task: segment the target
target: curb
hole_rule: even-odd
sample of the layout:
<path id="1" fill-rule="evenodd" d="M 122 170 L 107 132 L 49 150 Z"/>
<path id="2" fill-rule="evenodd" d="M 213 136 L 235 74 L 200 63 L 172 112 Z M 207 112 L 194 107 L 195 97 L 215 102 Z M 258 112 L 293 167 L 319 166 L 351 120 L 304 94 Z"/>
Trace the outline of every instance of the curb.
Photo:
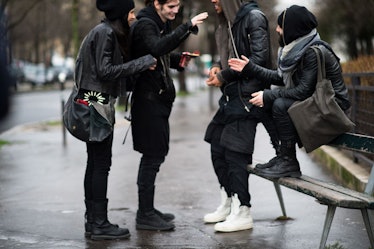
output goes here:
<path id="1" fill-rule="evenodd" d="M 344 186 L 360 192 L 364 192 L 367 183 L 369 178 L 370 172 L 365 168 L 352 160 L 340 150 L 330 146 L 324 145 L 312 152 L 311 155 L 317 160 L 333 174 L 338 180 Z"/>

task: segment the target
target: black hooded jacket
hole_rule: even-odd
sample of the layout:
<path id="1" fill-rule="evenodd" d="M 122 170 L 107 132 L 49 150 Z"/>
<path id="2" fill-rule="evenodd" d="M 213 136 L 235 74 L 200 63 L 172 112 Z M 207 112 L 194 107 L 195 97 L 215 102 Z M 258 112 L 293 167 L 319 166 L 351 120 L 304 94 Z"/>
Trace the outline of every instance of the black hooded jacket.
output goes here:
<path id="1" fill-rule="evenodd" d="M 132 39 L 131 48 L 132 58 L 138 58 L 146 54 L 152 54 L 157 60 L 157 65 L 156 70 L 149 70 L 142 72 L 136 81 L 133 96 L 133 102 L 131 110 L 132 116 L 132 130 L 134 149 L 142 153 L 149 155 L 165 156 L 168 152 L 169 146 L 169 131 L 168 120 L 176 94 L 169 68 L 179 68 L 181 53 L 171 53 L 192 33 L 197 33 L 197 26 L 193 27 L 191 21 L 180 25 L 175 29 L 171 31 L 171 26 L 169 21 L 163 22 L 155 10 L 154 6 L 150 5 L 141 10 L 137 16 L 138 20 L 132 26 Z"/>
<path id="2" fill-rule="evenodd" d="M 244 55 L 257 64 L 263 67 L 270 67 L 271 61 L 270 40 L 268 26 L 268 22 L 262 11 L 260 11 L 256 2 L 252 1 L 247 3 L 243 3 L 240 7 L 231 26 L 232 36 L 235 44 L 236 52 L 232 43 L 231 33 L 228 33 L 229 53 L 229 57 L 238 57 Z M 223 95 L 220 100 L 220 109 L 214 117 L 215 122 L 224 123 L 229 123 L 238 119 L 245 119 L 249 114 L 252 107 L 248 101 L 252 93 L 262 90 L 266 88 L 266 81 L 261 81 L 255 77 L 250 75 L 244 77 L 237 72 L 229 68 L 226 68 L 216 75 L 223 84 L 221 88 Z"/>

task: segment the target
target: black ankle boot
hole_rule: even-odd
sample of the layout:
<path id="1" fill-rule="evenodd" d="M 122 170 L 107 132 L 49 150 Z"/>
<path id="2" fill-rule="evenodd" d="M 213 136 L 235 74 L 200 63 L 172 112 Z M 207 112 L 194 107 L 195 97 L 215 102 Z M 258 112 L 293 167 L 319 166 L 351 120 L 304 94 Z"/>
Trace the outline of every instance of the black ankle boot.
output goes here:
<path id="1" fill-rule="evenodd" d="M 158 214 L 157 214 L 155 210 L 146 211 L 142 211 L 138 210 L 137 212 L 136 219 L 136 229 L 141 230 L 147 230 L 166 231 L 171 230 L 175 228 L 175 225 L 169 222 L 164 219 Z"/>
<path id="2" fill-rule="evenodd" d="M 91 235 L 91 239 L 96 240 L 104 240 L 121 239 L 125 239 L 130 237 L 129 229 L 124 228 L 120 228 L 116 225 L 112 224 L 108 221 L 107 214 L 107 201 L 102 201 L 98 202 L 93 202 L 93 221 Z"/>
<path id="3" fill-rule="evenodd" d="M 261 175 L 267 177 L 271 178 L 290 177 L 300 177 L 301 175 L 300 166 L 299 168 L 299 163 L 295 157 L 286 156 L 282 156 L 277 159 L 277 163 L 272 166 L 272 167 L 260 169 L 257 169 L 256 172 Z"/>
<path id="4" fill-rule="evenodd" d="M 255 166 L 255 170 L 259 169 L 263 169 L 272 167 L 273 166 L 277 163 L 280 158 L 280 148 L 277 148 L 276 151 L 276 156 L 272 158 L 269 162 L 266 163 L 258 164 Z"/>
<path id="5" fill-rule="evenodd" d="M 163 213 L 160 211 L 156 209 L 154 209 L 156 214 L 158 215 L 164 220 L 168 222 L 173 221 L 175 218 L 174 214 L 170 213 Z"/>
<path id="6" fill-rule="evenodd" d="M 267 177 L 271 178 L 290 177 L 300 177 L 301 173 L 299 163 L 296 157 L 296 151 L 295 147 L 296 143 L 296 140 L 291 139 L 287 140 L 281 141 L 280 150 L 280 155 L 272 162 L 275 163 L 271 166 L 266 168 L 256 168 L 256 172 L 261 175 Z"/>
<path id="7" fill-rule="evenodd" d="M 93 220 L 92 202 L 92 201 L 89 200 L 85 200 L 86 211 L 85 214 L 85 237 L 89 237 L 91 236 Z"/>
<path id="8" fill-rule="evenodd" d="M 255 170 L 260 170 L 272 167 L 276 164 L 277 164 L 280 159 L 280 157 L 278 156 L 276 156 L 272 158 L 269 162 L 261 164 L 257 164 L 255 167 Z"/>

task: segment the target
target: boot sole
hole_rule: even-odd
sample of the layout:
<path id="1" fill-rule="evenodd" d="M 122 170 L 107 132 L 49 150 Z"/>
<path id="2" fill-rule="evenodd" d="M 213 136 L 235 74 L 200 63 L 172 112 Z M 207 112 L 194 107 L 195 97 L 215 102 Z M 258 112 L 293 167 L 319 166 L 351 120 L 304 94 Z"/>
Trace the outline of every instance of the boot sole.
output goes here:
<path id="1" fill-rule="evenodd" d="M 220 232 L 234 232 L 238 231 L 249 230 L 253 228 L 253 224 L 249 226 L 244 226 L 234 229 L 229 229 L 231 228 L 225 229 L 219 229 L 221 228 L 215 229 L 215 231 Z"/>
<path id="2" fill-rule="evenodd" d="M 117 235 L 91 235 L 91 239 L 94 240 L 111 240 L 122 239 L 126 239 L 130 237 L 132 235 L 128 234 L 124 234 L 126 235 L 115 236 Z"/>
<path id="3" fill-rule="evenodd" d="M 208 219 L 204 218 L 204 223 L 210 224 L 211 223 L 217 223 L 223 221 L 225 221 L 228 215 L 224 216 L 226 217 L 222 217 L 218 219 Z"/>
<path id="4" fill-rule="evenodd" d="M 144 230 L 161 231 L 167 231 L 172 230 L 176 227 L 173 225 L 166 227 L 156 227 L 148 225 L 140 224 L 136 224 L 136 229 L 139 230 Z"/>
<path id="5" fill-rule="evenodd" d="M 277 174 L 266 173 L 259 171 L 256 172 L 256 173 L 261 176 L 270 178 L 274 178 L 289 177 L 297 178 L 301 177 L 302 173 L 300 171 L 296 172 L 288 172 Z"/>

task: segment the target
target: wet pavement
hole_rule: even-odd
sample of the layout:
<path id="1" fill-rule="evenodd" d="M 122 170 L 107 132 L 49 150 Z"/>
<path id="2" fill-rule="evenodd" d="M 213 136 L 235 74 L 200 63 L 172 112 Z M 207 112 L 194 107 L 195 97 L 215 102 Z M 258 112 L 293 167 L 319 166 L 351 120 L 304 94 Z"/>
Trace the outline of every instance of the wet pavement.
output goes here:
<path id="1" fill-rule="evenodd" d="M 199 91 L 187 97 L 177 97 L 170 121 L 171 127 L 170 152 L 157 177 L 156 186 L 155 206 L 161 211 L 174 213 L 176 229 L 170 232 L 139 231 L 135 229 L 135 215 L 137 208 L 137 192 L 136 179 L 140 154 L 132 150 L 131 134 L 122 146 L 123 138 L 129 126 L 122 113 L 118 113 L 113 148 L 113 164 L 110 172 L 108 193 L 110 221 L 126 227 L 130 230 L 131 236 L 129 240 L 107 241 L 92 241 L 84 237 L 83 217 L 84 213 L 83 181 L 86 157 L 85 144 L 67 134 L 67 145 L 63 146 L 61 125 L 44 123 L 31 124 L 17 127 L 0 135 L 0 139 L 11 142 L 0 149 L 0 248 L 24 249 L 25 248 L 53 249 L 78 248 L 96 249 L 107 248 L 147 248 L 151 249 L 172 248 L 198 249 L 203 248 L 217 249 L 236 248 L 265 249 L 295 249 L 318 248 L 327 207 L 319 204 L 311 197 L 283 188 L 287 214 L 292 218 L 286 221 L 275 220 L 282 213 L 272 183 L 251 175 L 249 180 L 252 203 L 251 213 L 254 220 L 254 229 L 232 233 L 215 233 L 212 225 L 203 224 L 202 218 L 205 214 L 214 210 L 219 204 L 219 187 L 210 160 L 209 145 L 203 141 L 204 131 L 214 113 L 209 109 L 208 91 Z M 356 210 L 337 209 L 327 244 L 332 245 L 336 243 L 344 248 L 369 249 L 369 243 L 360 212 Z M 298 156 L 304 174 L 329 181 L 335 181 L 331 174 L 299 149 Z M 254 161 L 261 162 L 269 160 L 274 154 L 269 142 L 269 138 L 261 125 L 258 125 Z"/>

